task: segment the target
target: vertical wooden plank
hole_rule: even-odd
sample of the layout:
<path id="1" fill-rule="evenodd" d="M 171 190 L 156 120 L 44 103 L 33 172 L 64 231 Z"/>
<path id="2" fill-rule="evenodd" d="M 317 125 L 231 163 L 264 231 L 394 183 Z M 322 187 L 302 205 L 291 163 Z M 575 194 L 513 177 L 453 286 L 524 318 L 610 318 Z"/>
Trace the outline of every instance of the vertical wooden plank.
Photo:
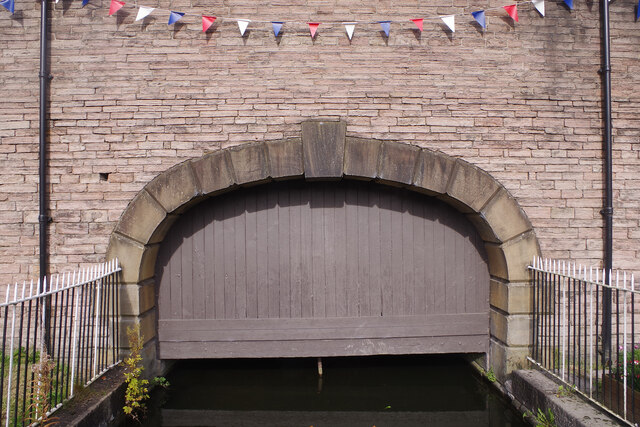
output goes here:
<path id="1" fill-rule="evenodd" d="M 474 285 L 471 283 L 467 283 L 465 279 L 466 277 L 465 271 L 467 267 L 466 251 L 468 253 L 469 246 L 466 242 L 463 235 L 460 231 L 456 232 L 454 229 L 455 239 L 455 256 L 458 261 L 458 265 L 453 270 L 454 280 L 456 305 L 456 313 L 465 313 L 465 287 Z M 464 218 L 460 218 L 458 221 L 462 220 Z"/>
<path id="2" fill-rule="evenodd" d="M 247 318 L 247 295 L 246 240 L 246 209 L 245 205 L 246 201 L 250 196 L 235 198 L 234 209 L 234 226 L 235 248 L 235 308 L 236 318 Z"/>
<path id="3" fill-rule="evenodd" d="M 411 315 L 415 314 L 414 306 L 415 302 L 414 275 L 414 258 L 413 251 L 415 250 L 414 241 L 414 231 L 413 226 L 414 218 L 412 210 L 415 199 L 410 195 L 405 194 L 402 200 L 402 253 L 403 275 L 404 297 L 404 305 L 403 312 L 407 315 Z"/>
<path id="4" fill-rule="evenodd" d="M 405 303 L 405 293 L 403 280 L 402 245 L 402 224 L 403 220 L 402 209 L 402 201 L 400 197 L 394 193 L 391 199 L 391 278 L 393 313 L 395 315 L 405 315 L 404 309 Z"/>
<path id="5" fill-rule="evenodd" d="M 257 252 L 257 277 L 258 317 L 263 318 L 269 317 L 268 259 L 268 243 L 267 230 L 268 226 L 267 215 L 267 192 L 263 190 L 257 193 L 256 207 L 257 211 L 257 236 L 256 240 Z"/>
<path id="6" fill-rule="evenodd" d="M 367 216 L 368 228 L 367 232 L 369 253 L 368 268 L 369 271 L 368 284 L 370 291 L 370 305 L 369 316 L 382 316 L 382 292 L 381 269 L 381 245 L 387 244 L 381 240 L 380 231 L 380 196 L 381 188 L 376 186 L 369 186 L 369 208 L 366 214 Z"/>
<path id="7" fill-rule="evenodd" d="M 224 254 L 226 249 L 224 246 L 224 200 L 220 200 L 220 203 L 213 205 L 213 212 L 214 220 L 213 229 L 214 257 L 213 261 L 214 265 L 214 278 L 213 283 L 214 289 L 215 319 L 225 319 L 225 271 L 224 264 L 225 258 Z"/>
<path id="8" fill-rule="evenodd" d="M 445 313 L 446 289 L 445 263 L 446 261 L 446 243 L 445 230 L 440 221 L 433 221 L 433 248 L 432 246 L 433 255 L 432 261 L 430 264 L 433 268 L 433 276 L 434 308 L 434 312 L 438 314 Z"/>
<path id="9" fill-rule="evenodd" d="M 270 319 L 279 317 L 280 305 L 279 285 L 280 280 L 279 273 L 279 258 L 278 211 L 277 207 L 278 201 L 278 194 L 276 189 L 269 187 L 267 189 L 267 208 L 266 212 L 267 220 L 267 255 L 268 267 L 267 271 L 268 293 L 268 311 Z"/>
<path id="10" fill-rule="evenodd" d="M 205 212 L 205 219 L 206 225 L 204 231 L 205 284 L 204 288 L 206 293 L 205 302 L 205 318 L 210 319 L 215 319 L 215 288 L 214 283 L 215 279 L 214 262 L 216 254 L 215 255 L 214 232 L 214 213 L 209 203 Z"/>
<path id="11" fill-rule="evenodd" d="M 279 187 L 277 196 L 278 198 L 278 226 L 279 262 L 279 318 L 291 318 L 291 280 L 290 233 L 291 232 L 290 221 L 290 201 L 289 203 L 290 192 L 288 188 Z"/>
<path id="12" fill-rule="evenodd" d="M 435 258 L 435 236 L 434 232 L 435 222 L 433 211 L 433 204 L 430 203 L 424 207 L 424 233 L 423 237 L 424 247 L 424 255 L 423 262 L 425 266 L 424 277 L 425 301 L 426 313 L 429 314 L 435 313 L 436 286 L 435 283 L 435 269 L 438 268 Z"/>
<path id="13" fill-rule="evenodd" d="M 237 193 L 231 193 L 223 205 L 223 229 L 224 265 L 224 310 L 226 319 L 231 319 L 236 318 L 235 301 L 235 277 L 236 273 L 235 268 L 235 233 L 233 217 L 234 213 L 234 205 Z"/>
<path id="14" fill-rule="evenodd" d="M 326 299 L 325 297 L 326 291 L 324 253 L 324 230 L 323 223 L 324 215 L 323 210 L 324 196 L 320 188 L 313 186 L 311 193 L 311 202 L 310 206 L 311 210 L 312 230 L 311 234 L 312 236 L 310 248 L 312 252 L 312 274 L 313 310 L 313 318 L 322 318 L 326 317 Z"/>
<path id="15" fill-rule="evenodd" d="M 181 264 L 182 276 L 181 283 L 182 305 L 182 319 L 193 319 L 193 293 L 194 289 L 193 282 L 193 225 L 193 221 L 188 222 L 183 222 L 186 237 L 185 237 L 181 246 Z"/>
<path id="16" fill-rule="evenodd" d="M 170 299 L 171 291 L 171 266 L 170 261 L 171 259 L 169 251 L 159 251 L 156 267 L 156 273 L 157 279 L 156 291 L 158 294 L 158 313 L 161 318 L 170 318 L 171 310 L 171 303 Z M 165 240 L 167 247 L 171 248 L 175 247 L 175 232 L 167 236 Z"/>
<path id="17" fill-rule="evenodd" d="M 456 298 L 455 275 L 455 270 L 459 261 L 456 257 L 456 246 L 455 242 L 456 238 L 455 233 L 450 227 L 450 223 L 449 218 L 442 218 L 442 222 L 445 239 L 444 251 L 445 257 L 444 262 L 445 276 L 445 280 L 450 276 L 445 285 L 445 313 L 456 313 Z"/>
<path id="18" fill-rule="evenodd" d="M 205 319 L 205 297 L 206 293 L 205 288 L 205 267 L 206 263 L 205 256 L 205 221 L 206 209 L 196 209 L 193 216 L 193 226 L 194 230 L 193 237 L 193 242 L 192 263 L 193 273 L 192 277 L 193 283 L 193 295 L 192 299 L 193 307 L 193 318 L 198 319 Z"/>
<path id="19" fill-rule="evenodd" d="M 258 274 L 257 231 L 257 197 L 255 191 L 246 197 L 245 206 L 246 211 L 245 216 L 245 259 L 246 271 L 245 275 L 246 285 L 246 308 L 247 318 L 258 318 L 258 286 L 259 278 Z"/>
<path id="20" fill-rule="evenodd" d="M 347 312 L 347 317 L 357 317 L 359 313 L 358 299 L 359 295 L 358 284 L 358 260 L 359 256 L 358 237 L 357 208 L 357 190 L 351 186 L 345 187 L 345 204 L 346 226 L 346 278 L 347 296 L 346 300 Z"/>
<path id="21" fill-rule="evenodd" d="M 391 242 L 392 236 L 391 192 L 383 191 L 380 197 L 380 241 L 381 239 L 380 250 L 381 255 L 380 264 L 381 268 L 380 277 L 382 289 L 382 316 L 390 316 L 394 314 L 393 307 L 392 278 L 392 247 Z"/>
<path id="22" fill-rule="evenodd" d="M 176 250 L 172 256 L 170 262 L 171 282 L 170 289 L 170 295 L 171 319 L 180 319 L 182 314 L 182 298 L 181 294 L 182 274 L 181 268 L 182 260 L 182 246 L 181 248 L 182 239 L 176 239 Z M 176 231 L 178 236 L 180 236 L 180 226 Z"/>
<path id="23" fill-rule="evenodd" d="M 425 254 L 425 243 L 424 239 L 425 231 L 425 223 L 424 212 L 426 200 L 421 200 L 414 196 L 413 201 L 411 206 L 413 234 L 412 252 L 413 264 L 413 284 L 414 294 L 413 299 L 414 303 L 413 308 L 413 314 L 420 315 L 426 314 L 425 267 L 426 269 Z"/>
<path id="24" fill-rule="evenodd" d="M 346 195 L 344 186 L 339 186 L 334 193 L 334 202 L 337 206 L 334 215 L 334 234 L 335 242 L 334 246 L 335 262 L 335 285 L 336 317 L 346 317 L 348 313 L 347 308 L 347 264 L 348 260 L 347 249 L 347 234 L 346 207 Z"/>
<path id="25" fill-rule="evenodd" d="M 368 209 L 369 211 L 369 189 L 360 185 L 356 187 L 357 204 L 356 215 L 358 243 L 357 264 L 358 262 L 358 288 L 359 316 L 371 316 L 370 289 L 371 285 L 369 275 L 370 263 Z"/>
<path id="26" fill-rule="evenodd" d="M 299 319 L 302 315 L 302 288 L 303 266 L 301 228 L 301 215 L 302 205 L 301 194 L 297 185 L 290 190 L 290 207 L 289 211 L 290 231 L 289 235 L 290 239 L 290 272 L 291 294 L 291 317 Z"/>
<path id="27" fill-rule="evenodd" d="M 313 263 L 312 254 L 312 228 L 310 201 L 311 194 L 308 186 L 305 186 L 301 193 L 301 238 L 302 246 L 301 250 L 302 260 L 302 281 L 301 285 L 302 317 L 307 318 L 313 317 L 313 306 L 312 263 Z"/>
<path id="28" fill-rule="evenodd" d="M 324 185 L 322 189 L 324 196 L 323 214 L 324 238 L 323 256 L 324 260 L 324 274 L 326 287 L 325 291 L 326 313 L 326 317 L 336 317 L 337 310 L 336 307 L 336 270 L 335 237 L 335 216 L 336 212 L 335 197 L 335 185 Z"/>

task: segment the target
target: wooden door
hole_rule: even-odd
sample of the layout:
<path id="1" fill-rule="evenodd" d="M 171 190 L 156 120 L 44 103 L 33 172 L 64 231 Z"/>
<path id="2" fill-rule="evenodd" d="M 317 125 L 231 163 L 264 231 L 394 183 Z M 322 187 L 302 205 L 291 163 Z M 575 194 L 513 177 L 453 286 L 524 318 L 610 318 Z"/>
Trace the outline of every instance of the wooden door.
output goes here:
<path id="1" fill-rule="evenodd" d="M 320 183 L 293 181 L 242 189 L 205 201 L 184 214 L 171 229 L 160 248 L 156 269 L 158 312 L 159 357 L 165 359 L 237 357 L 285 357 L 462 352 L 486 352 L 489 340 L 489 277 L 482 240 L 463 215 L 438 200 L 404 190 L 355 181 Z"/>

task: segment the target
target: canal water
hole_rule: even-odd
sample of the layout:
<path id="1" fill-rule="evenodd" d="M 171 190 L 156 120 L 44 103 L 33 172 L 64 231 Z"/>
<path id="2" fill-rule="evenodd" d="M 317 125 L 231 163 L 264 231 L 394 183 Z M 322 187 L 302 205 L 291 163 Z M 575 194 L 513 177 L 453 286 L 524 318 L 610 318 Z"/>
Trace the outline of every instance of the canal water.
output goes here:
<path id="1" fill-rule="evenodd" d="M 462 358 L 448 356 L 409 356 L 323 359 L 323 377 L 318 377 L 316 359 L 241 360 L 218 360 L 186 361 L 177 363 L 167 377 L 171 385 L 168 390 L 157 390 L 153 394 L 144 426 L 217 426 L 331 427 L 436 426 L 450 427 L 463 426 L 526 426 L 521 417 Z"/>

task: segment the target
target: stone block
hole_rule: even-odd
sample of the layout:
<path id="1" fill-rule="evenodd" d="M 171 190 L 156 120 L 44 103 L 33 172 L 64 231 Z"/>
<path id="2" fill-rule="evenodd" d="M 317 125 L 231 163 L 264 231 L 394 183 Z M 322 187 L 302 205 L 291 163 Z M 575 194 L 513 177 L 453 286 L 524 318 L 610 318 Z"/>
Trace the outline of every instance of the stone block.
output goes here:
<path id="1" fill-rule="evenodd" d="M 505 256 L 503 251 L 501 245 L 492 243 L 485 243 L 485 249 L 487 253 L 488 259 L 488 263 L 489 271 L 490 275 L 500 279 L 509 280 L 508 268 Z"/>
<path id="2" fill-rule="evenodd" d="M 266 142 L 268 154 L 270 175 L 273 179 L 282 179 L 301 176 L 304 174 L 302 147 L 302 140 L 298 138 L 293 139 L 270 141 Z"/>
<path id="3" fill-rule="evenodd" d="M 467 212 L 479 212 L 498 189 L 499 185 L 489 174 L 463 160 L 457 159 L 456 164 L 453 170 L 446 193 L 453 200 L 453 204 L 460 209 Z"/>
<path id="4" fill-rule="evenodd" d="M 430 150 L 423 149 L 419 156 L 415 176 L 412 183 L 423 192 L 434 195 L 446 193 L 448 183 L 455 164 L 455 160 L 447 155 Z"/>
<path id="5" fill-rule="evenodd" d="M 497 243 L 497 244 L 501 243 L 497 236 L 492 227 L 482 213 L 470 213 L 465 216 L 474 226 L 476 230 L 482 239 L 486 242 Z"/>
<path id="6" fill-rule="evenodd" d="M 230 149 L 229 153 L 232 167 L 235 178 L 237 184 L 251 184 L 263 182 L 269 179 L 269 170 L 267 162 L 267 149 L 263 142 L 258 144 L 246 144 Z"/>
<path id="7" fill-rule="evenodd" d="M 124 284 L 119 286 L 120 310 L 120 314 L 126 316 L 136 316 L 149 310 L 155 306 L 155 283 L 153 279 L 149 279 L 140 284 Z"/>
<path id="8" fill-rule="evenodd" d="M 532 229 L 531 225 L 528 219 L 524 213 L 513 198 L 508 194 L 506 190 L 501 188 L 491 199 L 482 210 L 481 215 L 485 218 L 491 229 L 499 241 L 503 242 Z"/>
<path id="9" fill-rule="evenodd" d="M 159 245 L 143 245 L 127 237 L 114 232 L 111 237 L 107 251 L 106 259 L 111 259 L 118 258 L 122 270 L 121 275 L 121 282 L 125 284 L 134 284 L 150 278 L 154 275 L 155 262 Z"/>
<path id="10" fill-rule="evenodd" d="M 187 161 L 179 164 L 161 174 L 144 187 L 163 207 L 169 214 L 179 209 L 188 202 L 202 193 L 198 187 L 198 183 L 196 179 L 191 166 L 191 162 Z"/>
<path id="11" fill-rule="evenodd" d="M 501 245 L 508 271 L 508 275 L 507 280 L 520 282 L 529 280 L 530 275 L 527 267 L 532 263 L 534 256 L 540 256 L 540 249 L 536 238 L 532 230 L 515 238 Z"/>
<path id="12" fill-rule="evenodd" d="M 346 138 L 344 161 L 344 175 L 356 178 L 373 179 L 377 177 L 377 171 L 381 149 L 381 142 L 376 140 L 372 140 L 357 138 Z"/>
<path id="13" fill-rule="evenodd" d="M 304 173 L 306 178 L 341 178 L 343 170 L 345 145 L 346 123 L 340 121 L 322 120 L 311 120 L 302 123 L 302 135 L 304 166 Z"/>
<path id="14" fill-rule="evenodd" d="M 504 383 L 510 373 L 515 370 L 524 368 L 529 365 L 527 358 L 530 354 L 530 347 L 526 346 L 523 347 L 507 346 L 503 343 L 493 338 L 490 341 L 490 365 L 500 382 Z"/>
<path id="15" fill-rule="evenodd" d="M 213 195 L 223 191 L 234 185 L 235 183 L 230 164 L 229 154 L 225 151 L 218 151 L 209 154 L 199 159 L 192 161 L 192 167 L 195 175 L 200 184 L 203 195 Z"/>
<path id="16" fill-rule="evenodd" d="M 381 181 L 392 184 L 412 184 L 417 160 L 421 151 L 418 147 L 406 144 L 387 142 L 382 143 L 382 152 L 380 158 L 380 164 L 378 170 L 378 176 Z"/>
<path id="17" fill-rule="evenodd" d="M 123 214 L 115 230 L 116 231 L 133 239 L 143 244 L 154 243 L 158 241 L 156 230 L 165 219 L 167 215 L 165 209 L 152 197 L 144 190 L 139 192 L 126 209 Z"/>
<path id="18" fill-rule="evenodd" d="M 510 346 L 527 346 L 531 344 L 532 337 L 531 332 L 531 315 L 507 315 L 492 309 L 490 312 L 490 324 L 491 336 Z"/>
<path id="19" fill-rule="evenodd" d="M 506 283 L 492 279 L 490 282 L 490 305 L 509 314 L 530 314 L 532 311 L 532 295 L 533 289 L 528 282 L 516 283 Z"/>

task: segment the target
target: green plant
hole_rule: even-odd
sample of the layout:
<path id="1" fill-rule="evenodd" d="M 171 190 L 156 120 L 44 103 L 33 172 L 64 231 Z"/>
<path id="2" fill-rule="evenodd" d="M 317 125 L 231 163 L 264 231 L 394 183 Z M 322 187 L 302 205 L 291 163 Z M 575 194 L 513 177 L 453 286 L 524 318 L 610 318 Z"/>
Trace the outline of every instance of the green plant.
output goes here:
<path id="1" fill-rule="evenodd" d="M 494 373 L 493 368 L 490 368 L 485 374 L 488 381 L 489 381 L 492 383 L 496 382 L 497 380 L 497 378 Z"/>
<path id="2" fill-rule="evenodd" d="M 170 383 L 169 382 L 165 377 L 160 376 L 153 378 L 153 384 L 154 386 L 158 386 L 166 389 L 170 387 Z"/>
<path id="3" fill-rule="evenodd" d="M 576 388 L 575 386 L 566 386 L 560 385 L 556 394 L 557 397 L 566 397 L 570 396 L 575 392 Z"/>
<path id="4" fill-rule="evenodd" d="M 539 407 L 536 415 L 531 412 L 532 411 L 527 411 L 523 416 L 523 418 L 529 417 L 533 418 L 536 427 L 557 427 L 557 424 L 555 422 L 555 417 L 551 409 L 548 409 L 547 412 L 543 412 Z"/>
<path id="5" fill-rule="evenodd" d="M 145 401 L 149 398 L 148 389 L 149 381 L 145 379 L 141 378 L 143 370 L 141 353 L 143 342 L 143 338 L 140 333 L 140 327 L 137 325 L 133 327 L 127 327 L 127 336 L 130 347 L 130 353 L 124 360 L 126 370 L 124 375 L 127 386 L 125 394 L 125 404 L 123 408 L 126 415 L 139 422 L 146 409 Z"/>
<path id="6" fill-rule="evenodd" d="M 34 364 L 31 368 L 34 374 L 29 393 L 28 400 L 31 402 L 25 415 L 25 420 L 29 424 L 37 423 L 41 426 L 49 427 L 57 423 L 56 418 L 51 418 L 48 414 L 51 409 L 51 403 L 50 398 L 53 386 L 53 372 L 56 365 L 46 353 L 43 354 L 38 363 Z"/>
<path id="7" fill-rule="evenodd" d="M 626 357 L 626 362 L 627 384 L 631 385 L 631 378 L 633 378 L 633 387 L 636 391 L 640 391 L 640 349 L 638 344 L 636 344 L 632 351 L 627 351 L 620 347 L 619 350 L 620 350 L 618 358 L 612 369 L 612 373 L 615 379 L 619 381 L 623 381 L 625 369 L 624 362 Z"/>

